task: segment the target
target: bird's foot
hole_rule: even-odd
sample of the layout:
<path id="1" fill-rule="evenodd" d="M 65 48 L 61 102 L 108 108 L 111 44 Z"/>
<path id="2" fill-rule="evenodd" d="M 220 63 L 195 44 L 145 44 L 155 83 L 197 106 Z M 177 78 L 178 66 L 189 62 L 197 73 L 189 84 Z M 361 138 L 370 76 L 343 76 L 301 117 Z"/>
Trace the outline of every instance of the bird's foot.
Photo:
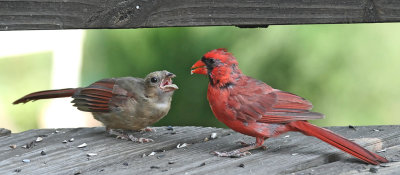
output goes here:
<path id="1" fill-rule="evenodd" d="M 156 130 L 152 128 L 148 127 L 141 129 L 140 132 L 156 132 Z"/>
<path id="2" fill-rule="evenodd" d="M 128 135 L 129 139 L 134 142 L 143 143 L 153 142 L 154 140 L 153 139 L 145 138 L 139 138 L 135 137 L 132 135 Z"/>
<path id="3" fill-rule="evenodd" d="M 146 138 L 139 138 L 132 136 L 134 135 L 128 134 L 130 135 L 120 132 L 116 131 L 112 129 L 108 129 L 108 133 L 111 135 L 115 135 L 117 139 L 128 140 L 130 140 L 134 142 L 142 143 L 153 142 L 154 140 Z"/>
<path id="4" fill-rule="evenodd" d="M 245 156 L 250 155 L 252 154 L 248 151 L 241 152 L 240 150 L 232 150 L 234 151 L 226 152 L 220 152 L 216 151 L 212 152 L 215 153 L 213 154 L 219 157 L 224 157 L 239 158 Z"/>
<path id="5" fill-rule="evenodd" d="M 225 157 L 238 158 L 244 156 L 250 155 L 252 154 L 248 151 L 255 149 L 260 148 L 260 147 L 264 149 L 264 150 L 268 148 L 267 147 L 262 145 L 262 142 L 258 143 L 257 142 L 252 144 L 248 144 L 244 142 L 240 141 L 238 143 L 242 144 L 240 145 L 245 145 L 245 147 L 228 152 L 216 152 L 218 151 L 212 152 L 216 155 L 220 157 Z"/>
<path id="6" fill-rule="evenodd" d="M 252 143 L 254 144 L 251 144 L 247 143 L 243 141 L 237 141 L 239 142 L 235 142 L 245 147 L 250 147 L 256 144 Z M 259 147 L 262 148 L 260 149 L 266 150 L 267 148 L 268 147 L 263 145 Z"/>

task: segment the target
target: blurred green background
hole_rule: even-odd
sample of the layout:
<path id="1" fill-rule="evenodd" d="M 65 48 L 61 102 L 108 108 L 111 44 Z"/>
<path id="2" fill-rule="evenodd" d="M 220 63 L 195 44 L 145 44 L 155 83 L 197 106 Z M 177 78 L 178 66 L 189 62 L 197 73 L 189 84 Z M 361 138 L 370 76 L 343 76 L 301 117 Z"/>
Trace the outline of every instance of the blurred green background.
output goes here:
<path id="1" fill-rule="evenodd" d="M 169 114 L 155 125 L 180 125 L 226 127 L 216 120 L 209 107 L 206 97 L 208 79 L 201 75 L 190 75 L 190 67 L 207 51 L 218 48 L 226 48 L 235 55 L 239 62 L 239 66 L 245 74 L 261 80 L 275 88 L 295 93 L 311 101 L 314 105 L 314 110 L 325 114 L 327 118 L 311 122 L 323 126 L 368 125 L 379 125 L 400 124 L 400 118 L 397 112 L 400 106 L 400 79 L 400 51 L 399 47 L 400 35 L 400 24 L 343 24 L 339 25 L 306 25 L 274 26 L 258 29 L 241 29 L 234 27 L 164 28 L 156 29 L 110 30 L 88 30 L 84 41 L 81 85 L 86 86 L 100 79 L 110 77 L 131 76 L 144 77 L 147 73 L 157 70 L 169 70 L 178 76 L 173 80 L 180 88 L 175 94 Z M 1 127 L 12 128 L 16 131 L 38 128 L 37 119 L 42 102 L 37 101 L 35 106 L 15 107 L 9 104 L 14 100 L 30 92 L 49 88 L 51 64 L 51 54 L 47 53 L 36 54 L 0 59 L 0 91 L 3 92 L 0 101 L 0 115 L 8 119 L 8 124 L 1 123 Z"/>

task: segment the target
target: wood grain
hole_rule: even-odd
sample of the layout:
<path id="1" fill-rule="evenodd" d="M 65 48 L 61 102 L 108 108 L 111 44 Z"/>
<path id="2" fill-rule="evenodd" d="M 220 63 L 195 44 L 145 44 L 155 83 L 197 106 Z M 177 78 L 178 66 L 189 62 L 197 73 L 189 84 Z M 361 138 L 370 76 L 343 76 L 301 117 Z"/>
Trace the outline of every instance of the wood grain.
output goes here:
<path id="1" fill-rule="evenodd" d="M 387 22 L 400 22 L 400 1 L 392 0 L 321 0 L 317 1 L 305 0 L 301 1 L 297 0 L 175 0 L 54 0 L 0 0 L 0 30 L 23 30 L 46 29 L 70 29 L 142 28 L 188 26 L 227 26 L 260 27 L 276 24 L 319 24 L 342 23 L 364 23 Z"/>
<path id="2" fill-rule="evenodd" d="M 352 157 L 317 139 L 296 133 L 289 133 L 277 138 L 272 138 L 266 141 L 267 150 L 252 150 L 252 155 L 240 158 L 224 158 L 213 156 L 210 152 L 236 149 L 241 146 L 236 141 L 254 142 L 255 139 L 226 129 L 195 127 L 174 127 L 173 132 L 165 127 L 157 127 L 156 132 L 136 133 L 134 136 L 152 138 L 155 142 L 141 144 L 115 138 L 106 134 L 104 128 L 86 128 L 64 129 L 50 129 L 32 130 L 7 136 L 0 137 L 0 174 L 11 174 L 18 170 L 22 174 L 73 174 L 77 173 L 86 174 L 215 174 L 297 174 L 357 174 L 370 173 L 370 168 L 375 166 L 367 165 Z M 358 140 L 360 144 L 371 150 L 375 146 L 383 143 L 382 147 L 377 149 L 386 149 L 385 152 L 378 153 L 393 161 L 399 160 L 400 154 L 400 126 L 369 126 L 367 127 L 358 127 L 354 130 L 347 127 L 328 127 L 332 130 L 348 138 Z M 397 161 L 386 164 L 391 167 L 377 167 L 378 173 L 389 174 L 400 171 L 400 165 Z M 35 140 L 40 136 L 44 139 L 40 142 L 34 142 L 29 149 L 20 147 Z M 203 140 L 214 132 L 218 134 L 217 139 Z M 178 149 L 176 145 L 185 143 L 190 145 Z M 87 148 L 76 148 L 83 143 L 87 143 Z M 67 140 L 74 138 L 73 142 L 62 143 L 63 140 Z M 87 153 L 96 153 L 97 155 L 88 158 Z M 29 164 L 21 161 L 25 159 L 30 159 Z M 143 154 L 148 155 L 152 152 L 156 154 L 152 156 L 143 156 Z M 41 155 L 41 151 L 45 151 L 46 155 Z M 15 149 L 8 147 L 15 144 Z M 241 163 L 245 167 L 240 167 Z"/>

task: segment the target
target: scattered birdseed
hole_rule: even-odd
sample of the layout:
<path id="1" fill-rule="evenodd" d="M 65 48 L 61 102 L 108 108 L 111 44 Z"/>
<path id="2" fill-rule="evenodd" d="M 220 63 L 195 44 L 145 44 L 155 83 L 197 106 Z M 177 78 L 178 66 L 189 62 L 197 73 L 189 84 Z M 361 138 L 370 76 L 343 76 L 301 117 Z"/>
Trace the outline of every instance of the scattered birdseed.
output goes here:
<path id="1" fill-rule="evenodd" d="M 161 158 L 165 157 L 165 154 L 160 154 L 162 155 L 157 156 L 157 159 L 161 159 Z"/>
<path id="2" fill-rule="evenodd" d="M 178 144 L 177 147 L 178 149 L 181 148 L 188 146 L 188 144 L 186 143 L 182 143 L 184 144 Z"/>
<path id="3" fill-rule="evenodd" d="M 46 155 L 46 152 L 45 151 L 41 151 L 40 155 L 41 154 L 42 155 Z"/>
<path id="4" fill-rule="evenodd" d="M 21 169 L 15 169 L 14 172 L 21 172 Z"/>
<path id="5" fill-rule="evenodd" d="M 378 172 L 378 168 L 374 167 L 372 167 L 368 170 L 372 173 L 377 173 Z"/>
<path id="6" fill-rule="evenodd" d="M 174 130 L 172 126 L 167 126 L 167 130 L 173 131 Z"/>
<path id="7" fill-rule="evenodd" d="M 30 159 L 23 159 L 22 162 L 26 163 L 30 163 Z"/>
<path id="8" fill-rule="evenodd" d="M 176 134 L 176 132 L 172 132 L 169 134 L 174 135 Z"/>
<path id="9" fill-rule="evenodd" d="M 208 137 L 206 137 L 206 139 L 205 137 L 203 141 L 205 142 L 209 141 Z"/>
<path id="10" fill-rule="evenodd" d="M 67 140 L 63 140 L 62 143 L 67 143 L 68 141 Z"/>
<path id="11" fill-rule="evenodd" d="M 146 143 L 155 141 L 152 139 L 145 138 L 141 138 L 137 139 L 137 138 L 131 135 L 129 135 L 129 137 L 133 142 Z"/>
<path id="12" fill-rule="evenodd" d="M 298 155 L 298 153 L 293 153 L 290 155 L 294 156 Z"/>
<path id="13" fill-rule="evenodd" d="M 242 162 L 241 165 L 240 163 L 238 167 L 244 168 L 245 166 Z"/>
<path id="14" fill-rule="evenodd" d="M 160 167 L 158 166 L 152 166 L 149 168 L 154 169 L 160 169 Z"/>
<path id="15" fill-rule="evenodd" d="M 96 156 L 98 154 L 96 153 L 87 153 L 88 158 L 89 157 Z"/>
<path id="16" fill-rule="evenodd" d="M 16 145 L 15 144 L 8 146 L 13 149 L 17 148 L 16 147 Z"/>
<path id="17" fill-rule="evenodd" d="M 128 162 L 124 162 L 123 164 L 124 166 L 128 166 L 129 165 Z"/>
<path id="18" fill-rule="evenodd" d="M 67 141 L 72 142 L 74 141 L 74 138 L 72 138 Z"/>
<path id="19" fill-rule="evenodd" d="M 284 138 L 289 138 L 290 136 L 291 135 L 288 135 L 284 136 Z"/>
<path id="20" fill-rule="evenodd" d="M 384 149 L 376 151 L 377 153 L 386 152 L 387 148 L 384 148 Z"/>
<path id="21" fill-rule="evenodd" d="M 355 130 L 357 129 L 353 126 L 351 125 L 347 126 L 351 129 Z"/>
<path id="22" fill-rule="evenodd" d="M 34 145 L 34 141 L 31 142 L 26 144 L 20 147 L 27 149 L 32 148 Z"/>
<path id="23" fill-rule="evenodd" d="M 173 161 L 169 161 L 168 164 L 175 164 L 175 162 Z"/>
<path id="24" fill-rule="evenodd" d="M 210 137 L 212 139 L 216 139 L 217 137 L 217 133 L 212 133 Z"/>
<path id="25" fill-rule="evenodd" d="M 204 162 L 200 164 L 199 167 L 205 166 L 207 164 Z"/>
<path id="26" fill-rule="evenodd" d="M 157 152 L 152 152 L 147 156 L 154 156 L 156 153 Z"/>
<path id="27" fill-rule="evenodd" d="M 55 133 L 59 133 L 59 131 L 57 130 L 55 130 Z"/>
<path id="28" fill-rule="evenodd" d="M 38 138 L 34 141 L 36 142 L 40 142 L 44 139 L 41 137 L 36 137 Z"/>
<path id="29" fill-rule="evenodd" d="M 87 146 L 87 145 L 88 144 L 84 143 L 82 144 L 76 147 L 80 148 L 83 148 Z"/>
<path id="30" fill-rule="evenodd" d="M 77 171 L 79 172 L 74 173 L 74 175 L 80 175 L 81 173 L 81 171 Z"/>
<path id="31" fill-rule="evenodd" d="M 374 131 L 378 132 L 382 130 L 377 129 L 373 129 L 373 131 Z"/>

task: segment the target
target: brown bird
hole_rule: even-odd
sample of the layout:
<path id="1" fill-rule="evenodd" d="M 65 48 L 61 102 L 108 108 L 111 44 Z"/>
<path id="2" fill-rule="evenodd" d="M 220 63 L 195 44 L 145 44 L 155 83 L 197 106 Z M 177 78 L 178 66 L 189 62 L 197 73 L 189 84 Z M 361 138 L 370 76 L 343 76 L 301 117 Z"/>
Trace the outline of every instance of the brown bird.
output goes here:
<path id="1" fill-rule="evenodd" d="M 82 111 L 92 112 L 95 119 L 103 123 L 110 134 L 114 134 L 123 139 L 129 139 L 133 141 L 144 142 L 153 141 L 150 139 L 140 138 L 136 138 L 131 135 L 127 135 L 113 130 L 114 129 L 132 130 L 135 131 L 141 130 L 158 121 L 166 115 L 170 108 L 173 92 L 179 87 L 171 82 L 175 75 L 165 70 L 162 71 L 156 71 L 149 74 L 144 78 L 127 77 L 103 79 L 92 84 L 87 87 L 40 91 L 29 94 L 12 103 L 15 104 L 24 103 L 41 99 L 72 97 L 73 101 L 75 107 Z"/>

